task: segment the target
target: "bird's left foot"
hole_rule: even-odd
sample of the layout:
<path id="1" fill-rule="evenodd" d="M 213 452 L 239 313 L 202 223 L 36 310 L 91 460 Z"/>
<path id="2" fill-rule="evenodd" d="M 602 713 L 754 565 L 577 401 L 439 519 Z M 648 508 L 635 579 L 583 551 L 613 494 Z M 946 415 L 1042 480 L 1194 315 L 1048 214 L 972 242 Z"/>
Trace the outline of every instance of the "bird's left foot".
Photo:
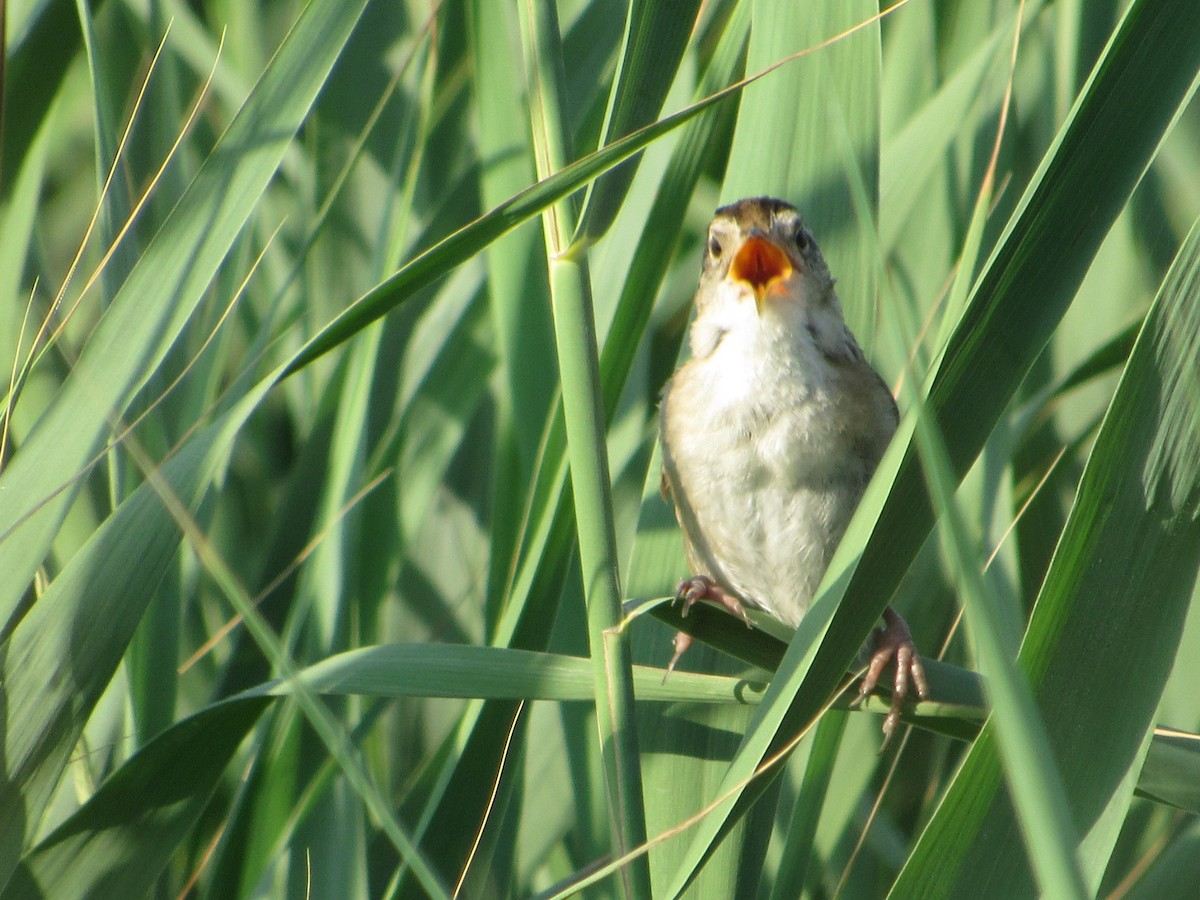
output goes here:
<path id="1" fill-rule="evenodd" d="M 865 698 L 876 686 L 885 666 L 894 658 L 896 663 L 896 672 L 893 686 L 890 711 L 884 722 L 885 745 L 891 737 L 899 721 L 903 706 L 908 694 L 910 679 L 919 698 L 924 699 L 928 696 L 927 681 L 907 624 L 901 616 L 889 607 L 884 612 L 885 627 L 876 630 L 874 651 L 860 687 L 859 701 Z"/>

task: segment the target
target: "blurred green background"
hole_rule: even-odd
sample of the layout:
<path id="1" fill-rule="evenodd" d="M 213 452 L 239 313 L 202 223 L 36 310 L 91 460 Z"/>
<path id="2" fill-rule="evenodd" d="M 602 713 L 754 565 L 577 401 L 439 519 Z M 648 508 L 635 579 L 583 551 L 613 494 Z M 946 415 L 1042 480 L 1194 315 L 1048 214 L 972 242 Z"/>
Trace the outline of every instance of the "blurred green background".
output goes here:
<path id="1" fill-rule="evenodd" d="M 1200 105 L 1200 6 L 1189 0 L 958 3 L 916 0 L 885 10 L 863 0 L 631 0 L 309 1 L 29 0 L 7 4 L 0 184 L 0 359 L 7 373 L 0 452 L 0 897 L 675 897 L 1185 897 L 1200 878 L 1196 577 L 1200 554 Z M 702 640 L 664 684 L 675 614 L 663 601 L 686 570 L 672 512 L 658 497 L 656 400 L 683 346 L 707 223 L 716 205 L 760 193 L 795 202 L 820 240 L 859 343 L 896 392 L 906 420 L 835 560 L 818 601 L 796 635 L 762 618 L 752 632 L 715 609 L 688 617 Z M 881 750 L 881 696 L 852 711 L 837 690 L 887 603 L 902 610 L 932 668 L 933 696 L 907 718 L 916 727 Z"/>

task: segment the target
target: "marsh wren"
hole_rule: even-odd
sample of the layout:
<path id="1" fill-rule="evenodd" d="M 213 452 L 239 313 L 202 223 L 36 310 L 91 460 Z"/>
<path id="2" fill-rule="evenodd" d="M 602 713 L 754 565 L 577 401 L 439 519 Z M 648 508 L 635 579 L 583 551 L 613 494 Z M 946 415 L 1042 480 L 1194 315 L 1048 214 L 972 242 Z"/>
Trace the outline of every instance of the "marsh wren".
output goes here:
<path id="1" fill-rule="evenodd" d="M 674 504 L 693 576 L 680 582 L 677 592 L 686 610 L 699 599 L 713 600 L 746 619 L 742 604 L 762 610 L 793 628 L 803 619 L 833 554 L 899 421 L 894 399 L 846 326 L 830 272 L 813 236 L 793 205 L 771 198 L 753 198 L 720 208 L 710 224 L 690 337 L 691 359 L 679 368 L 664 390 L 660 413 L 664 493 Z M 889 607 L 876 637 L 861 691 L 869 694 L 889 661 L 896 660 L 892 705 L 883 730 L 891 736 L 911 680 L 921 698 L 927 694 L 925 677 L 905 621 Z M 690 643 L 690 636 L 679 633 L 669 671 Z"/>

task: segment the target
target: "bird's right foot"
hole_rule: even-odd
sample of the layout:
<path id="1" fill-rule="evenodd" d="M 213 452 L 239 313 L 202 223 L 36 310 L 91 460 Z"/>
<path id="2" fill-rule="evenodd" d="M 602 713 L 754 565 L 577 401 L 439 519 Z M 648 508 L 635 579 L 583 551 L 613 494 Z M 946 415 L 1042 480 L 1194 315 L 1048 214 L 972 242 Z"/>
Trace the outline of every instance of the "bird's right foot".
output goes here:
<path id="1" fill-rule="evenodd" d="M 696 575 L 681 580 L 677 585 L 675 595 L 683 604 L 682 614 L 685 618 L 692 605 L 701 600 L 710 600 L 718 603 L 745 622 L 748 628 L 753 626 L 741 602 L 737 597 L 723 589 L 710 576 Z"/>
<path id="2" fill-rule="evenodd" d="M 676 585 L 675 598 L 683 603 L 682 614 L 685 618 L 692 605 L 702 600 L 709 600 L 720 604 L 736 616 L 741 617 L 748 627 L 753 626 L 741 602 L 737 597 L 723 589 L 710 576 L 696 575 L 682 580 Z M 684 632 L 677 632 L 673 641 L 675 652 L 667 667 L 663 681 L 672 672 L 677 662 L 692 643 L 692 637 Z"/>

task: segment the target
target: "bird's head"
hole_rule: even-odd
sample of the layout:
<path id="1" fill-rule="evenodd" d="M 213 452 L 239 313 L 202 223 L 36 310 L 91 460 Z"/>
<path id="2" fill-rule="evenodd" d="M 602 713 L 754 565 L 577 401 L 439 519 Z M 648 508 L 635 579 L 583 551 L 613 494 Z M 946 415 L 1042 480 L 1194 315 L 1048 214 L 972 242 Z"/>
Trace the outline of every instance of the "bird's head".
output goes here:
<path id="1" fill-rule="evenodd" d="M 702 288 L 731 290 L 745 300 L 753 300 L 760 315 L 777 303 L 821 303 L 832 293 L 833 281 L 817 243 L 795 207 L 781 200 L 763 197 L 742 200 L 718 209 L 709 227 L 703 267 Z"/>

